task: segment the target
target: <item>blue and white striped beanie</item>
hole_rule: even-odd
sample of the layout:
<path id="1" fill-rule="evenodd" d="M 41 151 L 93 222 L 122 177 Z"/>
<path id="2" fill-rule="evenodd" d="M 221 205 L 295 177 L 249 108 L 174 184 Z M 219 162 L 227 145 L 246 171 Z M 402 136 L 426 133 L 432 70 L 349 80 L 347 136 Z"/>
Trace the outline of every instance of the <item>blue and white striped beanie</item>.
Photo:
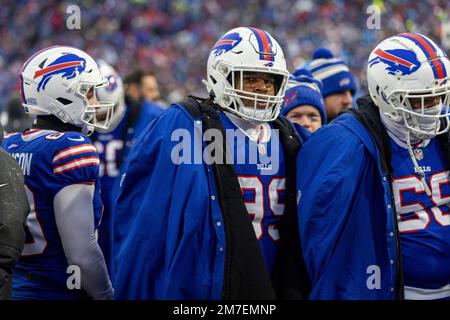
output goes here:
<path id="1" fill-rule="evenodd" d="M 322 93 L 324 97 L 345 91 L 350 90 L 353 96 L 357 90 L 357 86 L 354 77 L 345 63 L 340 59 L 334 57 L 330 50 L 323 48 L 318 48 L 313 54 L 313 59 L 309 65 L 309 69 L 314 77 L 315 78 L 321 80 L 322 84 Z"/>
<path id="2" fill-rule="evenodd" d="M 309 70 L 305 69 L 297 69 L 290 77 L 288 81 L 288 88 L 285 94 L 284 102 L 281 108 L 281 114 L 285 116 L 293 109 L 299 107 L 306 105 L 310 105 L 316 108 L 319 112 L 322 119 L 322 124 L 326 124 L 327 120 L 323 98 L 321 92 L 321 82 L 318 80 L 313 78 Z"/>

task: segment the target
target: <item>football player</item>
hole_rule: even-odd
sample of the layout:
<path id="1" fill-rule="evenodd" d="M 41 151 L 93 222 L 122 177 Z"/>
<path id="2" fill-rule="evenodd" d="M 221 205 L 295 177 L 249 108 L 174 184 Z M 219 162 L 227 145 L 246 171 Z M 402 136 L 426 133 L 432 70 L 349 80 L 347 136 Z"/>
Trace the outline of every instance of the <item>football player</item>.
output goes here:
<path id="1" fill-rule="evenodd" d="M 111 120 L 111 124 L 107 130 L 103 129 L 98 129 L 96 134 L 93 134 L 92 139 L 99 155 L 100 162 L 99 173 L 101 180 L 101 194 L 104 207 L 101 224 L 99 230 L 99 243 L 103 253 L 109 270 L 111 275 L 111 267 L 110 258 L 113 245 L 111 235 L 111 230 L 113 218 L 111 214 L 116 192 L 120 178 L 122 169 L 122 165 L 125 161 L 130 150 L 139 135 L 146 126 L 164 110 L 155 106 L 153 103 L 144 101 L 139 89 L 135 98 L 129 96 L 125 99 L 124 85 L 121 78 L 115 70 L 103 60 L 98 60 L 97 62 L 101 72 L 108 81 L 108 85 L 101 88 L 97 89 L 97 97 L 101 100 L 110 102 L 114 104 L 114 115 Z M 126 222 L 116 226 L 126 232 L 128 232 Z M 130 82 L 129 77 L 126 82 Z M 141 82 L 145 81 L 142 77 Z M 135 84 L 128 84 L 132 86 Z"/>
<path id="2" fill-rule="evenodd" d="M 370 95 L 358 100 L 359 109 L 345 113 L 312 136 L 299 154 L 298 163 L 299 224 L 304 256 L 312 286 L 311 299 L 450 299 L 450 197 L 449 108 L 450 84 L 449 79 L 450 63 L 444 51 L 428 37 L 414 33 L 402 33 L 380 42 L 368 57 L 367 78 Z"/>
<path id="3" fill-rule="evenodd" d="M 207 299 L 274 298 L 276 294 L 283 295 L 282 280 L 277 278 L 283 255 L 283 222 L 295 217 L 294 162 L 301 143 L 289 121 L 283 117 L 278 117 L 289 75 L 282 49 L 272 36 L 260 29 L 240 27 L 229 31 L 213 45 L 208 59 L 206 86 L 210 99 L 189 98 L 183 103 L 173 105 L 149 125 L 140 137 L 130 155 L 115 210 L 116 223 L 119 219 L 130 219 L 130 231 L 121 235 L 114 255 L 116 296 L 121 299 Z M 211 145 L 197 140 L 186 143 L 187 147 L 180 152 L 176 135 L 181 132 L 185 136 L 208 135 L 219 131 L 219 142 L 210 156 L 206 155 Z M 301 274 L 298 268 L 292 268 L 294 274 L 284 273 L 293 288 Z M 295 255 L 289 254 L 289 258 L 299 257 L 299 243 L 289 242 L 288 248 L 298 248 Z M 191 162 L 187 157 L 192 152 L 200 152 L 200 158 Z M 235 134 L 235 139 L 225 139 L 225 132 Z M 229 154 L 226 163 L 222 156 Z M 299 287 L 296 298 L 302 294 Z M 269 153 L 273 158 L 266 162 Z M 271 276 L 278 280 L 271 282 Z"/>
<path id="4" fill-rule="evenodd" d="M 94 60 L 84 52 L 76 48 L 64 46 L 54 46 L 36 53 L 24 63 L 19 75 L 24 110 L 35 118 L 32 128 L 23 132 L 14 134 L 5 139 L 3 146 L 18 162 L 22 168 L 25 179 L 25 187 L 31 209 L 26 224 L 26 242 L 19 261 L 14 272 L 13 285 L 13 299 L 112 299 L 113 290 L 102 253 L 97 243 L 96 232 L 101 217 L 102 205 L 100 197 L 98 176 L 99 160 L 97 152 L 87 136 L 97 129 L 107 129 L 113 115 L 112 104 L 98 101 L 96 97 L 96 89 L 107 84 Z"/>

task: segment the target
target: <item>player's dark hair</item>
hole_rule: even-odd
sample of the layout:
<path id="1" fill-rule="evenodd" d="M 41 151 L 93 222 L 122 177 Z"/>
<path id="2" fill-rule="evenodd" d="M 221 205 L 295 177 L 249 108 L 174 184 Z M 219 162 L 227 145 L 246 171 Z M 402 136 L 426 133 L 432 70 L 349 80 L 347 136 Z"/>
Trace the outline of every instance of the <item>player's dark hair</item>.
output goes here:
<path id="1" fill-rule="evenodd" d="M 143 71 L 139 69 L 137 70 L 135 70 L 125 76 L 124 80 L 124 84 L 126 85 L 135 84 L 140 84 L 140 82 L 142 78 Z"/>

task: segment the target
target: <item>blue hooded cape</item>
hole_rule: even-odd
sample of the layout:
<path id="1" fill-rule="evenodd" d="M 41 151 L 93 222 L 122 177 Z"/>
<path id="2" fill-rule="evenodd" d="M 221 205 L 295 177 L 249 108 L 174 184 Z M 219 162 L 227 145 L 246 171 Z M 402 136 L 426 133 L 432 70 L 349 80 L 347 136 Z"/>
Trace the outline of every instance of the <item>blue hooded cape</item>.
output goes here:
<path id="1" fill-rule="evenodd" d="M 299 225 L 303 254 L 312 287 L 309 299 L 395 299 L 398 288 L 397 280 L 400 263 L 398 259 L 396 221 L 391 195 L 390 180 L 381 164 L 379 150 L 373 137 L 354 115 L 347 113 L 340 116 L 324 128 L 319 129 L 304 145 L 298 157 L 297 164 L 298 211 Z"/>
<path id="2" fill-rule="evenodd" d="M 201 159 L 206 143 L 201 141 L 202 127 L 220 129 L 222 126 L 215 110 L 207 103 L 201 103 L 191 98 L 183 105 L 174 105 L 149 125 L 138 140 L 129 157 L 126 172 L 122 179 L 120 193 L 115 207 L 113 279 L 117 299 L 274 299 L 276 295 L 302 297 L 308 288 L 304 281 L 302 260 L 290 258 L 301 250 L 287 235 L 296 234 L 284 230 L 297 225 L 295 211 L 295 158 L 302 143 L 288 119 L 280 118 L 272 123 L 278 129 L 285 154 L 289 155 L 286 162 L 287 181 L 285 220 L 280 228 L 281 240 L 277 267 L 272 284 L 247 211 L 243 202 L 241 190 L 232 164 L 208 165 Z M 181 154 L 177 148 L 181 143 L 178 138 L 184 135 L 188 136 L 182 139 L 185 148 Z M 178 156 L 191 161 L 179 164 L 173 163 Z M 186 151 L 191 151 L 191 157 L 187 156 Z M 295 223 L 287 222 L 295 217 Z M 192 136 L 195 142 L 191 143 Z"/>
<path id="3" fill-rule="evenodd" d="M 215 190 L 211 171 L 203 164 L 190 164 L 172 165 L 171 153 L 178 141 L 171 141 L 172 128 L 185 128 L 193 137 L 195 128 L 191 117 L 184 108 L 175 105 L 153 121 L 145 130 L 130 153 L 126 174 L 122 177 L 121 190 L 115 208 L 114 237 L 114 283 L 117 299 L 220 299 L 224 269 L 224 257 L 225 237 L 224 230 L 217 224 L 223 220 L 217 202 L 212 200 Z M 128 234 L 123 234 L 128 228 L 115 228 L 123 224 L 130 224 Z"/>

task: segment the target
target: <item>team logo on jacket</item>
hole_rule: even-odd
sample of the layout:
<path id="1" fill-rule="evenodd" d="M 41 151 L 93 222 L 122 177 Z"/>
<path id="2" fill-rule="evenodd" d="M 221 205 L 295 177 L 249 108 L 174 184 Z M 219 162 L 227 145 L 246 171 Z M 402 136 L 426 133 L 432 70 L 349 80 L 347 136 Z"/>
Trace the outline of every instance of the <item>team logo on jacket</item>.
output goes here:
<path id="1" fill-rule="evenodd" d="M 232 34 L 228 34 L 221 38 L 217 41 L 212 49 L 212 53 L 213 53 L 217 56 L 218 56 L 233 49 L 234 48 L 240 43 L 242 39 L 239 34 L 240 33 L 230 33 Z"/>
<path id="2" fill-rule="evenodd" d="M 85 59 L 74 54 L 68 53 L 60 57 L 46 67 L 35 72 L 34 79 L 42 77 L 39 83 L 37 91 L 39 92 L 42 87 L 44 91 L 47 84 L 54 75 L 62 74 L 61 75 L 63 78 L 70 79 L 74 78 L 85 70 L 86 65 L 86 61 Z"/>
<path id="3" fill-rule="evenodd" d="M 399 72 L 402 76 L 411 74 L 418 70 L 420 66 L 420 62 L 418 60 L 415 52 L 406 49 L 402 49 L 384 50 L 378 49 L 375 51 L 376 57 L 369 61 L 369 67 L 381 62 L 388 66 L 384 69 L 389 72 L 387 73 L 396 76 Z"/>

